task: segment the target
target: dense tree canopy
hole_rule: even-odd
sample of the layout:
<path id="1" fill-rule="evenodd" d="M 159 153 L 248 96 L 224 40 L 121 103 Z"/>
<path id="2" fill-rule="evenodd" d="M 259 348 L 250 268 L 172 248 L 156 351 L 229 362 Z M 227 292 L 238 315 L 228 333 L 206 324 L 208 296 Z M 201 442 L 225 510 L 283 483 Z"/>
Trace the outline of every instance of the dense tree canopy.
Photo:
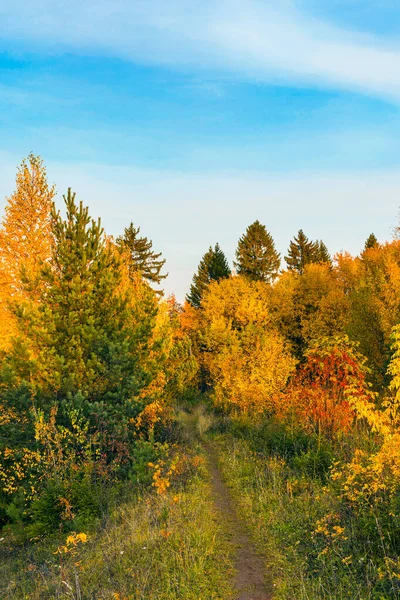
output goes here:
<path id="1" fill-rule="evenodd" d="M 207 386 L 215 403 L 228 409 L 243 412 L 260 413 L 271 410 L 273 395 L 283 389 L 288 378 L 294 369 L 295 361 L 290 355 L 288 345 L 273 324 L 269 308 L 269 286 L 264 282 L 250 280 L 242 276 L 234 276 L 229 278 L 212 282 L 205 291 L 202 302 L 202 309 L 193 321 L 192 335 L 200 341 L 193 346 L 197 349 L 199 359 L 207 378 Z"/>

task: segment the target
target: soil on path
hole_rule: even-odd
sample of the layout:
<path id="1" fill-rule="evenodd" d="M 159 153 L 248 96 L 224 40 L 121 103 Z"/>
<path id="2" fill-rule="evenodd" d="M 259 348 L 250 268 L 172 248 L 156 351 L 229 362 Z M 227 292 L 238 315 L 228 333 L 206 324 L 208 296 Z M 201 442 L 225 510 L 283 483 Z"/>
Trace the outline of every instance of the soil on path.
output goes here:
<path id="1" fill-rule="evenodd" d="M 272 600 L 271 587 L 266 580 L 266 568 L 265 561 L 259 556 L 249 535 L 245 524 L 242 519 L 238 516 L 230 490 L 224 481 L 218 465 L 218 458 L 216 450 L 210 442 L 203 442 L 207 455 L 215 504 L 230 536 L 230 540 L 236 551 L 235 562 L 235 586 L 237 593 L 237 600 Z"/>

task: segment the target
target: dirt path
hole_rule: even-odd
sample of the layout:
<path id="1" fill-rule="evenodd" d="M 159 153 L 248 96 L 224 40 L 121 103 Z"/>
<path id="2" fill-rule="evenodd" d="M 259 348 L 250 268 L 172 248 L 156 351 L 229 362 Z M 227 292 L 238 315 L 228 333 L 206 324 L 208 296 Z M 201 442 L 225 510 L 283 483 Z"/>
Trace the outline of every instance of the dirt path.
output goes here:
<path id="1" fill-rule="evenodd" d="M 210 442 L 202 442 L 207 454 L 214 499 L 230 537 L 231 543 L 236 548 L 235 567 L 236 574 L 234 583 L 237 593 L 237 600 L 272 600 L 272 595 L 269 590 L 265 578 L 266 567 L 264 562 L 257 552 L 249 536 L 245 523 L 238 516 L 231 493 L 223 479 L 221 472 L 218 466 L 218 457 L 215 449 Z"/>

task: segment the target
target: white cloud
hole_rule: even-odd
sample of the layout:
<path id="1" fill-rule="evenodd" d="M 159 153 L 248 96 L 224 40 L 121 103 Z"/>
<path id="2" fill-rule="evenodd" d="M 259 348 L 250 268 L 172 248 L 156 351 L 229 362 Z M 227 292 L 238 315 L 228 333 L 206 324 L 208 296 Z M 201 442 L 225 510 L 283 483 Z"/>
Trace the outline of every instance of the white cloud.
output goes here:
<path id="1" fill-rule="evenodd" d="M 262 80 L 284 81 L 291 80 L 355 90 L 400 102 L 400 43 L 392 48 L 381 38 L 340 29 L 316 19 L 305 18 L 289 0 L 203 0 L 199 2 L 192 0 L 116 0 L 43 0 L 33 3 L 26 0 L 20 0 L 0 7 L 1 37 L 30 47 L 33 43 L 54 52 L 67 49 L 115 56 L 139 62 L 212 69 L 231 75 Z"/>

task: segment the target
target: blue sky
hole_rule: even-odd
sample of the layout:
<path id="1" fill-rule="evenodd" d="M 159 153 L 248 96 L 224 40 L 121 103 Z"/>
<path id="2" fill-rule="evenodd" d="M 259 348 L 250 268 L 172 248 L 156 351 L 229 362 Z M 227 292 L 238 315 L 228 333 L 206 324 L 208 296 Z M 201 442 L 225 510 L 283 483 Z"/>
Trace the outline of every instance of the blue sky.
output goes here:
<path id="1" fill-rule="evenodd" d="M 356 254 L 371 230 L 382 240 L 390 238 L 400 203 L 400 11 L 393 0 L 282 0 L 278 3 L 267 0 L 131 0 L 41 0 L 35 3 L 19 0 L 10 5 L 0 1 L 0 201 L 13 190 L 15 170 L 22 157 L 32 151 L 42 155 L 60 194 L 70 185 L 90 207 L 93 215 L 102 217 L 108 232 L 117 235 L 132 219 L 165 255 L 170 276 L 165 288 L 182 299 L 202 254 L 217 240 L 232 260 L 237 238 L 254 219 L 259 218 L 272 233 L 282 255 L 299 227 L 311 237 L 324 239 L 332 252 L 346 249 Z"/>

